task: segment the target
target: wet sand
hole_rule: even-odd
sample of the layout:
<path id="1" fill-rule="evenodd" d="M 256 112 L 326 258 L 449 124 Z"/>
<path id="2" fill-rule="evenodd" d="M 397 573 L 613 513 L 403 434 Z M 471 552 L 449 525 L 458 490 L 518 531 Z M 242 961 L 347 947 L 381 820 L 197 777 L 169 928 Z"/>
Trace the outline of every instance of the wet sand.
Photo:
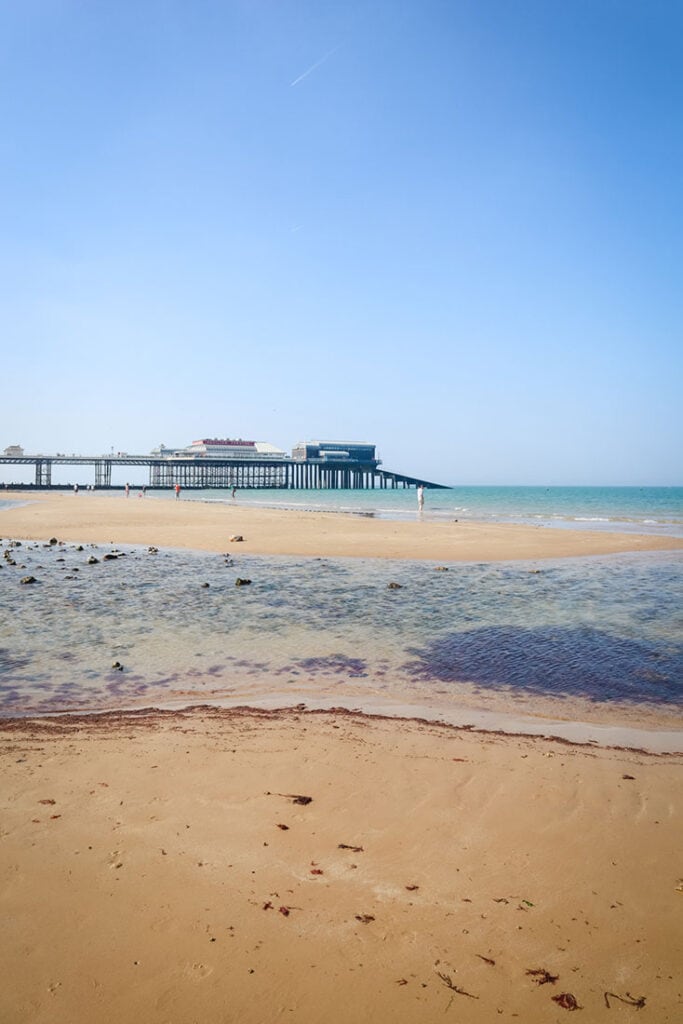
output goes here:
<path id="1" fill-rule="evenodd" d="M 343 713 L 265 712 L 200 709 L 190 712 L 5 723 L 2 730 L 0 951 L 6 980 L 0 991 L 0 1020 L 49 1024 L 102 1021 L 186 1024 L 218 1020 L 243 1024 L 286 1019 L 303 1023 L 364 1021 L 561 1022 L 574 1000 L 587 1020 L 677 1022 L 683 1013 L 680 964 L 683 959 L 680 796 L 683 758 L 460 730 L 408 720 L 390 720 Z"/>
<path id="2" fill-rule="evenodd" d="M 8 983 L 0 987 L 0 1021 L 50 1024 L 101 1021 L 183 1024 L 217 1020 L 245 1024 L 286 1019 L 305 1024 L 375 1021 L 557 1022 L 576 1004 L 586 1020 L 679 1022 L 683 1017 L 681 909 L 683 905 L 681 791 L 683 756 L 621 750 L 332 710 L 310 712 L 301 707 L 276 711 L 211 708 L 0 722 L 0 954 Z M 234 532 L 251 553 L 379 556 L 441 560 L 552 557 L 681 547 L 681 542 L 642 537 L 469 524 L 389 523 L 328 514 L 276 512 L 130 497 L 62 494 L 30 496 L 31 504 L 1 514 L 3 537 L 107 542 L 227 550 Z"/>
<path id="3" fill-rule="evenodd" d="M 11 498 L 28 502 L 0 514 L 0 536 L 22 540 L 55 537 L 64 541 L 140 544 L 223 552 L 231 547 L 230 536 L 242 535 L 241 549 L 252 554 L 387 558 L 446 561 L 485 561 L 515 559 L 536 559 L 609 554 L 631 551 L 683 550 L 682 539 L 627 534 L 564 530 L 540 527 L 464 522 L 438 523 L 417 521 L 395 522 L 345 514 L 259 509 L 244 506 L 138 497 L 134 491 L 128 499 L 120 494 L 26 492 L 23 496 L 14 492 Z"/>

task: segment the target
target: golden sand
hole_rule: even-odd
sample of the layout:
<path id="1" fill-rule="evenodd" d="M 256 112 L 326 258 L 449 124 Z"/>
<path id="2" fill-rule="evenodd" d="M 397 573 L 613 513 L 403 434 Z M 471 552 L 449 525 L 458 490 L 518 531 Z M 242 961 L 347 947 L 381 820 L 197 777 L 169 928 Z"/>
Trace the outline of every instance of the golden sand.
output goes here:
<path id="1" fill-rule="evenodd" d="M 215 551 L 228 550 L 233 534 L 245 538 L 240 547 L 247 553 L 456 561 L 484 561 L 508 559 L 529 559 L 611 554 L 620 552 L 683 549 L 683 540 L 643 535 L 564 530 L 538 527 L 460 522 L 396 522 L 342 514 L 259 509 L 238 504 L 224 504 L 130 496 L 39 492 L 22 496 L 29 503 L 1 512 L 0 535 L 17 539 L 47 539 L 53 535 L 66 541 L 153 545 Z"/>
<path id="2" fill-rule="evenodd" d="M 683 1015 L 680 966 L 683 959 L 680 796 L 683 758 L 578 747 L 549 740 L 482 734 L 412 721 L 376 719 L 345 713 L 199 711 L 6 724 L 2 736 L 0 953 L 5 981 L 0 989 L 0 1020 L 57 1024 L 84 1022 L 262 1022 L 286 1019 L 305 1024 L 369 1021 L 562 1022 L 570 996 L 584 1011 L 582 1020 L 679 1022 Z"/>

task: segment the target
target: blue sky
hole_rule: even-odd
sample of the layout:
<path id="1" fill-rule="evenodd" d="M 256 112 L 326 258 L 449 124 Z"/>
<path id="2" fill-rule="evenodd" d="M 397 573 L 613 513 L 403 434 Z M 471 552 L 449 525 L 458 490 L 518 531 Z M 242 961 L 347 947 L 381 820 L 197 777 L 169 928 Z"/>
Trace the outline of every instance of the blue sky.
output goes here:
<path id="1" fill-rule="evenodd" d="M 375 441 L 388 468 L 450 483 L 682 484 L 683 4 L 620 0 L 365 0 L 226 0 L 222 2 L 25 0 L 0 4 L 0 333 L 4 381 L 0 414 L 0 448 L 19 442 L 29 451 L 138 452 L 208 436 L 240 436 L 290 446 L 314 438 Z"/>

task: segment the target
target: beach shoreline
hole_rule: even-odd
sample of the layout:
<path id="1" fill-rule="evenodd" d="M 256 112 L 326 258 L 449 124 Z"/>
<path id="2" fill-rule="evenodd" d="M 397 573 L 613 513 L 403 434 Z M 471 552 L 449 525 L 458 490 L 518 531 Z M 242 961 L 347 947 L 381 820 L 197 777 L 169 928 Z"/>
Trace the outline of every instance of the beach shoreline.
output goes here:
<path id="1" fill-rule="evenodd" d="M 17 507 L 4 509 L 0 515 L 0 536 L 21 540 L 46 540 L 55 535 L 60 540 L 82 543 L 136 544 L 219 552 L 227 551 L 236 543 L 244 553 L 317 557 L 383 558 L 400 560 L 468 562 L 507 561 L 579 557 L 642 551 L 683 551 L 683 539 L 632 533 L 616 533 L 520 525 L 465 522 L 421 522 L 385 521 L 339 513 L 265 509 L 235 505 L 129 497 L 116 494 L 14 492 L 11 497 Z M 242 536 L 241 542 L 231 542 L 232 536 Z"/>
<path id="2" fill-rule="evenodd" d="M 63 1024 L 94 1020 L 184 1024 L 217 1019 L 252 1024 L 283 1018 L 307 1024 L 387 1020 L 402 1024 L 453 1017 L 475 1024 L 516 1017 L 535 1024 L 559 1019 L 574 1002 L 591 1020 L 632 1019 L 644 1008 L 660 1024 L 675 1024 L 683 1006 L 677 970 L 683 954 L 680 929 L 683 755 L 671 746 L 665 723 L 585 723 L 540 712 L 531 732 L 513 711 L 501 726 L 501 714 L 462 707 L 452 721 L 445 707 L 363 698 L 360 686 L 343 694 L 270 695 L 213 700 L 189 691 L 165 706 L 0 718 L 0 911 L 8 925 L 0 931 L 0 955 L 13 984 L 0 992 L 0 1020 Z M 2 538 L 73 543 L 149 545 L 210 552 L 445 561 L 544 559 L 680 549 L 676 540 L 513 527 L 379 523 L 354 517 L 204 506 L 199 503 L 69 494 L 25 497 L 26 503 L 0 514 Z"/>
<path id="3" fill-rule="evenodd" d="M 296 557 L 304 539 L 305 552 L 297 556 L 312 560 L 330 558 L 393 561 L 398 565 L 434 561 L 483 563 L 492 550 L 510 563 L 529 562 L 521 571 L 537 574 L 536 562 L 608 557 L 679 549 L 681 541 L 624 534 L 567 533 L 536 527 L 484 526 L 470 530 L 456 523 L 447 531 L 432 523 L 373 524 L 369 534 L 363 521 L 329 512 L 307 513 L 246 509 L 172 500 L 159 502 L 113 496 L 45 494 L 1 512 L 0 532 L 22 543 L 56 541 L 49 551 L 62 564 L 76 541 L 94 545 L 136 545 L 138 560 L 148 543 L 151 551 L 225 552 L 227 567 L 233 554 L 245 566 L 243 556 L 254 555 L 258 558 Z M 284 688 L 277 673 L 254 677 L 258 659 L 249 664 L 250 672 L 230 668 L 223 680 L 210 670 L 204 682 L 197 682 L 197 663 L 184 659 L 188 680 L 181 673 L 168 691 L 136 692 L 131 700 L 114 685 L 111 705 L 63 697 L 61 709 L 43 701 L 45 714 L 138 710 L 144 707 L 178 710 L 207 701 L 219 708 L 240 705 L 283 707 L 297 700 L 314 709 L 341 703 L 347 708 L 398 718 L 410 713 L 436 721 L 543 736 L 550 729 L 557 737 L 602 743 L 611 730 L 623 745 L 661 751 L 683 749 L 680 709 L 651 702 L 614 701 L 561 692 L 560 696 L 499 686 L 488 689 L 461 682 L 454 688 L 435 685 L 419 692 L 408 680 L 368 680 L 366 668 L 348 668 L 341 691 L 334 677 L 312 679 L 295 671 Z M 7 715 L 27 718 L 42 713 L 38 706 L 16 704 Z M 243 540 L 223 544 L 235 525 L 244 529 Z M 126 652 L 132 673 L 145 671 L 138 657 Z M 219 595 L 226 583 L 223 568 L 211 582 Z M 320 577 L 317 571 L 306 585 L 315 588 Z M 128 587 L 129 571 L 125 572 L 120 585 Z M 360 671 L 364 681 L 355 684 L 354 675 Z M 252 561 L 252 572 L 263 573 Z M 161 662 L 156 670 L 170 671 Z"/>

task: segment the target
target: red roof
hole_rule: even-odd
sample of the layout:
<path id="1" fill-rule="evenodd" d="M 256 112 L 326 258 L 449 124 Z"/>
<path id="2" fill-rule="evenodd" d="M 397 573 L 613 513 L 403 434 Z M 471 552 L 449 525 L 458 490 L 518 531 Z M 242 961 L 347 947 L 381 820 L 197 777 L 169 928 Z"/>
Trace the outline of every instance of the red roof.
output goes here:
<path id="1" fill-rule="evenodd" d="M 232 439 L 202 439 L 191 442 L 193 445 L 204 444 L 204 445 L 221 446 L 244 446 L 255 447 L 255 441 L 248 441 L 240 439 L 236 440 Z"/>

